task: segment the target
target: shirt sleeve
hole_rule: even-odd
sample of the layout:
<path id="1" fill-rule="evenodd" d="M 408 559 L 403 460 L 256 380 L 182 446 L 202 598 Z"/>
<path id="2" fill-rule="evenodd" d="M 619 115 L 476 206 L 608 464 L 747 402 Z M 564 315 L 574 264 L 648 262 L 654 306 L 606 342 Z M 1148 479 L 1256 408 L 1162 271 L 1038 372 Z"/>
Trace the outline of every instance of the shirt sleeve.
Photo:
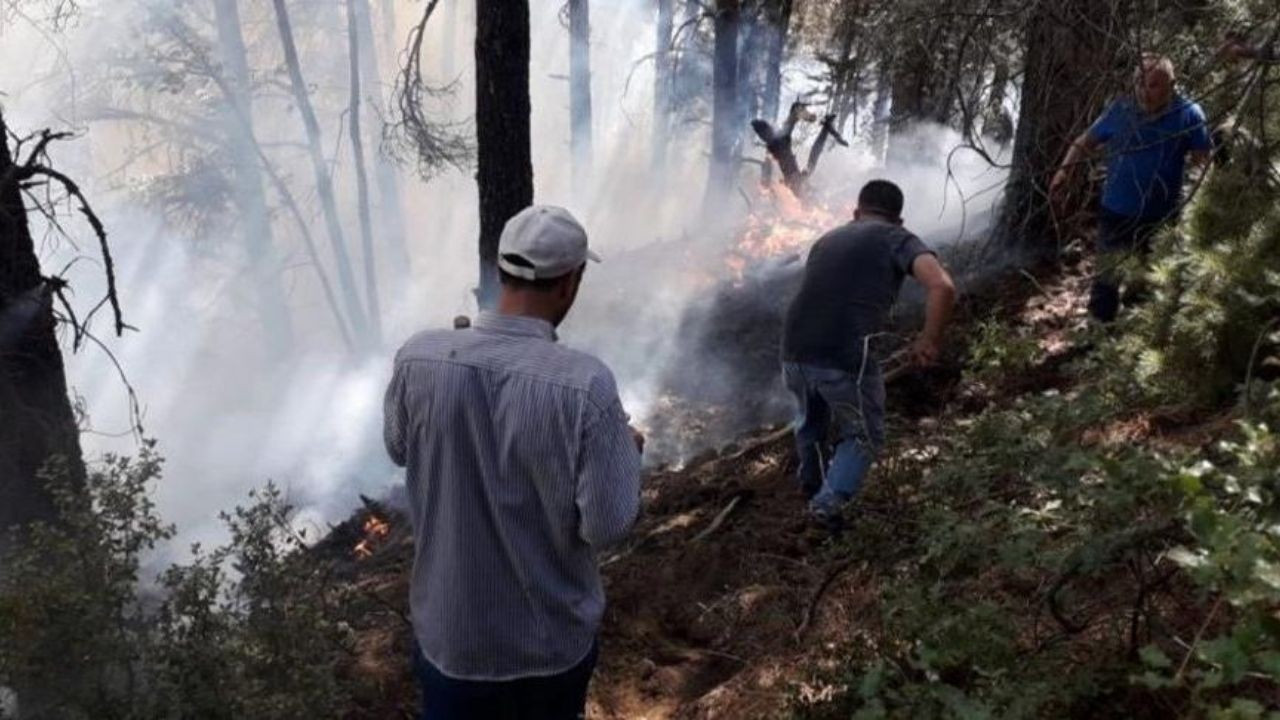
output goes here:
<path id="1" fill-rule="evenodd" d="M 630 530 L 638 515 L 640 503 L 640 454 L 635 444 L 611 374 L 606 371 L 597 380 L 589 394 L 586 420 L 584 424 L 575 498 L 579 513 L 579 536 L 594 549 L 601 550 L 620 542 Z"/>
<path id="2" fill-rule="evenodd" d="M 1192 103 L 1187 107 L 1186 116 L 1188 131 L 1188 150 L 1193 151 L 1208 151 L 1212 149 L 1212 141 L 1205 115 L 1198 103 Z"/>
<path id="3" fill-rule="evenodd" d="M 404 401 L 405 367 L 398 361 L 384 397 L 384 423 L 383 434 L 385 447 L 392 461 L 399 466 L 405 466 L 407 459 L 406 431 L 408 423 L 407 412 Z"/>
<path id="4" fill-rule="evenodd" d="M 937 254 L 914 234 L 908 234 L 898 246 L 895 255 L 895 262 L 900 271 L 907 275 L 913 275 L 912 268 L 915 259 L 922 254 Z"/>
<path id="5" fill-rule="evenodd" d="M 1088 136 L 1096 142 L 1101 143 L 1106 143 L 1119 132 L 1123 117 L 1123 111 L 1120 101 L 1113 101 L 1099 118 L 1086 131 Z"/>

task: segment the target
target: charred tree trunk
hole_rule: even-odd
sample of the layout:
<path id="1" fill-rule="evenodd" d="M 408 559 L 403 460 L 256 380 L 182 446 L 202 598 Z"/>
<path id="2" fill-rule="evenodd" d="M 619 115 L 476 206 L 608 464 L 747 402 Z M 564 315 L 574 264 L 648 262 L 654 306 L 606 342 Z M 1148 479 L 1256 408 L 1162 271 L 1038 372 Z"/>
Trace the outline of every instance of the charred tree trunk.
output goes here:
<path id="1" fill-rule="evenodd" d="M 372 161 L 378 192 L 377 213 L 381 227 L 381 235 L 387 239 L 385 244 L 391 260 L 383 266 L 390 270 L 391 292 L 399 295 L 407 289 L 411 260 L 407 245 L 406 232 L 398 172 L 393 162 L 383 152 L 374 152 Z M 348 0 L 355 4 L 359 33 L 361 86 L 367 98 L 375 98 L 378 107 L 384 107 L 385 101 L 382 89 L 381 66 L 373 29 L 371 8 L 368 0 Z M 394 10 L 389 13 L 384 12 L 384 41 L 394 31 Z"/>
<path id="2" fill-rule="evenodd" d="M 1123 32 L 1118 27 L 1114 0 L 1073 0 L 1055 6 L 1037 5 L 1028 20 L 1025 37 L 1025 54 L 1020 114 L 1015 136 L 1011 167 L 996 236 L 998 250 L 1017 250 L 1030 260 L 1052 257 L 1057 251 L 1060 238 L 1055 236 L 1047 190 L 1049 179 L 1072 141 L 1101 109 L 1109 93 L 1108 75 L 1113 74 Z"/>
<path id="3" fill-rule="evenodd" d="M 376 347 L 381 344 L 380 305 L 369 193 L 361 120 L 361 47 L 358 28 L 357 5 L 363 4 L 364 0 L 347 0 L 347 15 L 349 53 L 350 99 L 348 126 L 352 149 L 357 188 L 358 216 L 361 234 L 370 338 Z"/>
<path id="4" fill-rule="evenodd" d="M 56 337 L 50 285 L 44 280 L 30 232 L 14 159 L 10 154 L 4 117 L 0 113 L 0 555 L 7 550 L 11 528 L 36 520 L 53 520 L 56 510 L 39 472 L 49 462 L 60 461 L 75 483 L 84 477 L 77 423 L 69 400 L 62 356 Z"/>
<path id="5" fill-rule="evenodd" d="M 593 156 L 591 78 L 590 61 L 590 9 L 589 0 L 569 0 L 570 42 L 570 96 L 572 175 L 574 194 L 580 198 L 588 186 Z"/>
<path id="6" fill-rule="evenodd" d="M 715 19 L 715 36 L 713 74 L 713 107 L 711 157 L 706 190 L 704 197 L 704 211 L 713 212 L 721 205 L 731 189 L 736 171 L 735 158 L 741 129 L 734 126 L 740 118 L 738 107 L 739 98 L 738 77 L 738 40 L 740 24 L 740 0 L 717 0 Z"/>
<path id="7" fill-rule="evenodd" d="M 530 37 L 528 0 L 476 0 L 476 26 L 475 49 L 476 77 L 477 182 L 479 194 L 480 235 L 479 240 L 479 301 L 482 308 L 491 308 L 496 301 L 498 289 L 497 254 L 499 237 L 507 219 L 533 203 L 533 173 L 531 156 L 529 75 Z"/>
<path id="8" fill-rule="evenodd" d="M 261 170 L 256 153 L 254 134 L 251 81 L 237 0 L 214 0 L 220 59 L 225 75 L 228 108 L 224 114 L 224 123 L 229 136 L 233 163 L 235 204 L 239 210 L 238 218 L 247 251 L 248 274 L 257 298 L 256 309 L 261 318 L 268 347 L 276 357 L 286 354 L 293 344 L 293 330 L 282 281 L 282 266 L 275 248 Z"/>
<path id="9" fill-rule="evenodd" d="M 665 166 L 671 118 L 672 102 L 673 67 L 671 45 L 674 26 L 674 13 L 673 0 L 657 0 L 657 21 L 656 25 L 654 106 L 652 136 L 652 154 L 651 167 L 655 173 L 661 173 Z"/>
<path id="10" fill-rule="evenodd" d="M 353 271 L 338 211 L 334 190 L 323 152 L 320 127 L 301 70 L 285 0 L 272 0 L 293 96 L 303 121 L 318 194 L 335 260 L 341 292 L 357 342 L 366 344 L 371 340 L 368 321 L 359 299 Z"/>

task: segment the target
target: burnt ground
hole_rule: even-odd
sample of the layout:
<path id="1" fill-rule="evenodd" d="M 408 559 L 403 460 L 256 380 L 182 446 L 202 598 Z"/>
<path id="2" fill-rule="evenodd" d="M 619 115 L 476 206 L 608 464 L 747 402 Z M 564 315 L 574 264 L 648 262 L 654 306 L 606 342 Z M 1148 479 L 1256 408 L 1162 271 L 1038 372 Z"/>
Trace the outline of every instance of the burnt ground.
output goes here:
<path id="1" fill-rule="evenodd" d="M 840 666 L 841 658 L 874 642 L 880 584 L 890 579 L 850 553 L 850 545 L 881 548 L 905 541 L 894 507 L 910 501 L 911 490 L 883 479 L 899 475 L 903 467 L 933 462 L 926 449 L 943 426 L 1024 393 L 1063 387 L 1069 380 L 1062 366 L 1080 351 L 1071 345 L 1070 332 L 1083 324 L 1088 264 L 1078 258 L 1062 272 L 1036 275 L 1017 273 L 992 286 L 991 294 L 962 306 L 953 338 L 964 339 L 976 315 L 995 311 L 1025 327 L 1041 349 L 1035 367 L 994 387 L 962 379 L 963 342 L 934 370 L 906 374 L 890 385 L 889 448 L 853 508 L 855 519 L 843 542 L 836 543 L 804 521 L 803 502 L 793 484 L 794 460 L 786 428 L 766 428 L 677 468 L 654 470 L 645 481 L 643 514 L 630 541 L 602 559 L 609 605 L 602 633 L 602 657 L 592 688 L 588 716 L 600 720 L 679 718 L 756 718 L 777 716 L 796 699 L 821 697 L 831 691 L 816 679 Z M 358 590 L 351 612 L 361 647 L 349 670 L 374 683 L 379 693 L 352 708 L 347 717 L 411 717 L 417 701 L 407 670 L 407 574 L 413 553 L 406 521 L 389 510 L 369 503 L 316 548 L 336 562 L 336 574 Z M 1101 430 L 1178 441 L 1197 432 L 1187 421 L 1137 417 L 1128 426 Z M 372 555 L 357 559 L 350 554 L 369 511 L 391 518 L 391 534 L 374 542 Z"/>

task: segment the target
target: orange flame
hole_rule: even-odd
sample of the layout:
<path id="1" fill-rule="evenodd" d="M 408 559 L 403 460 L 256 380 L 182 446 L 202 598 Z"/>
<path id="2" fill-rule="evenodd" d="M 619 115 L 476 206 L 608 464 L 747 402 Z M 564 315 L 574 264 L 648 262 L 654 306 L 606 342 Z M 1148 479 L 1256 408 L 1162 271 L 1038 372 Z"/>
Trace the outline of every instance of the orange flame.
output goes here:
<path id="1" fill-rule="evenodd" d="M 784 184 L 777 183 L 761 188 L 761 195 L 773 199 L 769 212 L 754 212 L 748 216 L 745 229 L 735 246 L 729 251 L 725 261 L 732 276 L 740 282 L 748 265 L 761 260 L 801 251 L 821 234 L 841 223 L 839 217 L 826 204 L 818 202 L 807 204 L 801 201 Z"/>
<path id="2" fill-rule="evenodd" d="M 390 533 L 390 524 L 375 515 L 371 514 L 363 524 L 363 530 L 365 537 L 358 542 L 353 549 L 353 554 L 359 558 L 366 558 L 372 555 L 375 543 Z"/>

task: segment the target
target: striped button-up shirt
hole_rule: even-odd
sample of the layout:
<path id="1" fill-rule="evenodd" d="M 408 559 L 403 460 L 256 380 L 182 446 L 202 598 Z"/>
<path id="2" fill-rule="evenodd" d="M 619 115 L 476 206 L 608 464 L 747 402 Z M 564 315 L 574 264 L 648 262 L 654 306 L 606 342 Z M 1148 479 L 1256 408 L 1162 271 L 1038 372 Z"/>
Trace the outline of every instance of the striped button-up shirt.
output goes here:
<path id="1" fill-rule="evenodd" d="M 482 313 L 472 329 L 429 331 L 412 337 L 399 352 L 385 400 L 384 438 L 391 459 L 407 468 L 407 489 L 416 547 L 409 597 L 415 633 L 424 655 L 444 674 L 461 679 L 493 681 L 561 673 L 580 663 L 593 646 L 605 603 L 595 553 L 623 538 L 634 522 L 639 508 L 640 459 L 610 371 L 598 358 L 558 345 L 552 325 L 537 318 Z"/>

